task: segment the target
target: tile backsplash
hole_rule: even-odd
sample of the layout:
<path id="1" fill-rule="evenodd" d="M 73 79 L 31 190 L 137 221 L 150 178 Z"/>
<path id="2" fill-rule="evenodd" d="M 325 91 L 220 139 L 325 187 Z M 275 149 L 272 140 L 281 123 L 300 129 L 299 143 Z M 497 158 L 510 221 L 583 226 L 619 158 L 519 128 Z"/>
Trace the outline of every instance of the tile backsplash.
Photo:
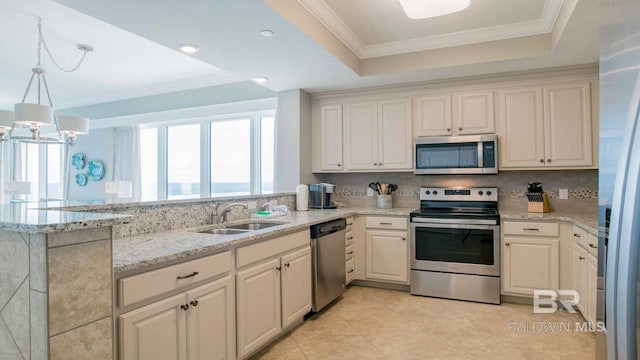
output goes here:
<path id="1" fill-rule="evenodd" d="M 557 199 L 559 189 L 569 189 L 569 199 L 596 199 L 598 195 L 598 170 L 559 170 L 557 171 L 503 171 L 495 175 L 415 175 L 411 173 L 362 173 L 340 174 L 321 174 L 320 179 L 324 182 L 336 184 L 334 200 L 354 206 L 375 206 L 375 197 L 367 197 L 367 185 L 372 182 L 389 183 L 398 184 L 398 189 L 394 195 L 394 207 L 419 207 L 418 193 L 421 186 L 447 187 L 453 186 L 476 187 L 497 187 L 499 191 L 499 198 L 524 198 L 528 182 L 537 181 L 541 182 L 544 189 L 552 199 Z"/>

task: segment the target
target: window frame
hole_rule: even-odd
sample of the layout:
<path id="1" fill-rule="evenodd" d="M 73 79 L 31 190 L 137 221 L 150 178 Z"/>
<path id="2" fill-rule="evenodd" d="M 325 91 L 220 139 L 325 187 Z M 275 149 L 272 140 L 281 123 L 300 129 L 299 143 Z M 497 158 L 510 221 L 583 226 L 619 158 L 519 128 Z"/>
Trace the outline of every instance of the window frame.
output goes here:
<path id="1" fill-rule="evenodd" d="M 262 110 L 260 111 L 229 114 L 154 123 L 144 123 L 139 125 L 141 129 L 152 128 L 157 128 L 157 142 L 158 146 L 157 153 L 158 168 L 157 181 L 157 200 L 167 200 L 168 172 L 167 164 L 168 156 L 168 127 L 179 125 L 200 124 L 200 198 L 207 198 L 216 197 L 216 194 L 211 194 L 211 124 L 217 122 L 250 119 L 250 186 L 250 194 L 262 194 L 262 176 L 261 171 L 262 149 L 261 139 L 262 137 L 261 118 L 274 118 L 274 143 L 275 145 L 276 115 L 276 110 Z"/>

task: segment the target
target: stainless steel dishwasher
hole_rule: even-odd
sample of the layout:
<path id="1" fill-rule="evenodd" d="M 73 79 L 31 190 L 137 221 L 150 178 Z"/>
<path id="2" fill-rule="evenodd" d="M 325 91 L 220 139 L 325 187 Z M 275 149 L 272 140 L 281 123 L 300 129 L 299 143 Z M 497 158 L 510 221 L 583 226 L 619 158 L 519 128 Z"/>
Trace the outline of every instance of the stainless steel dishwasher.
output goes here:
<path id="1" fill-rule="evenodd" d="M 346 285 L 345 262 L 345 239 L 346 219 L 335 220 L 311 226 L 311 239 L 313 271 L 313 297 L 312 310 L 315 312 L 319 311 L 331 302 L 344 293 Z"/>

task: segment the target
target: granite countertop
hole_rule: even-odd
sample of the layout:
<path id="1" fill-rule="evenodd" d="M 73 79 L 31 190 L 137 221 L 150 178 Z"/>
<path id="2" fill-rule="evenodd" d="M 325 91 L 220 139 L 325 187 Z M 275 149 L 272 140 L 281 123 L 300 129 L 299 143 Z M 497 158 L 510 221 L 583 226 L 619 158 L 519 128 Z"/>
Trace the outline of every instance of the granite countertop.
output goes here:
<path id="1" fill-rule="evenodd" d="M 37 208 L 38 203 L 12 203 L 10 204 L 0 204 L 0 231 L 8 231 L 32 233 L 46 233 L 77 230 L 109 226 L 126 223 L 130 217 L 129 215 L 108 214 L 84 212 L 80 212 L 40 209 Z"/>
<path id="2" fill-rule="evenodd" d="M 199 230 L 213 228 L 213 224 L 202 227 L 152 233 L 120 238 L 113 240 L 114 268 L 114 274 L 128 273 L 166 262 L 174 262 L 178 259 L 206 253 L 213 253 L 236 246 L 253 242 L 259 239 L 275 237 L 281 234 L 304 229 L 312 225 L 353 215 L 373 215 L 406 216 L 416 208 L 396 208 L 388 209 L 366 208 L 344 208 L 328 210 L 312 210 L 305 212 L 291 212 L 287 215 L 258 220 L 268 222 L 285 222 L 280 225 L 236 235 L 219 235 L 198 233 Z M 257 220 L 255 219 L 247 219 L 233 223 L 244 223 Z"/>
<path id="3" fill-rule="evenodd" d="M 556 200 L 552 202 L 552 212 L 546 213 L 529 213 L 527 210 L 527 204 L 526 199 L 517 199 L 517 202 L 511 199 L 508 201 L 500 201 L 500 210 L 501 220 L 533 220 L 556 221 L 563 221 L 570 222 L 579 226 L 593 235 L 598 236 L 598 212 L 597 199 L 576 199 L 569 201 Z"/>

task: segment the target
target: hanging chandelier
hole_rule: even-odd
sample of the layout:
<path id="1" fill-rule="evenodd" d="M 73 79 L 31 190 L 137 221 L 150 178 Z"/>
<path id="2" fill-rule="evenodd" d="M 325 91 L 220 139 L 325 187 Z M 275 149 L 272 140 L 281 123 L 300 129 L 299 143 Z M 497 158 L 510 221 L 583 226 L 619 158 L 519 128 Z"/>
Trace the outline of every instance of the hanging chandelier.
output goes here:
<path id="1" fill-rule="evenodd" d="M 42 19 L 38 17 L 37 65 L 32 69 L 32 74 L 21 102 L 16 104 L 13 112 L 0 109 L 0 140 L 5 142 L 7 134 L 9 140 L 19 142 L 53 144 L 65 144 L 74 145 L 77 135 L 89 133 L 89 119 L 84 117 L 64 115 L 56 116 L 46 80 L 45 71 L 41 63 L 41 54 L 43 48 L 54 65 L 61 70 L 68 73 L 76 71 L 85 59 L 87 53 L 93 51 L 93 46 L 78 43 L 77 48 L 82 51 L 82 56 L 75 66 L 69 69 L 62 68 L 54 59 L 47 45 L 42 32 Z M 55 125 L 56 136 L 40 136 L 40 128 Z M 36 79 L 37 103 L 30 103 L 26 102 L 28 95 Z M 27 126 L 30 132 L 30 136 L 22 136 L 18 134 L 20 128 L 26 128 Z M 47 104 L 43 104 L 42 95 L 46 95 Z"/>

